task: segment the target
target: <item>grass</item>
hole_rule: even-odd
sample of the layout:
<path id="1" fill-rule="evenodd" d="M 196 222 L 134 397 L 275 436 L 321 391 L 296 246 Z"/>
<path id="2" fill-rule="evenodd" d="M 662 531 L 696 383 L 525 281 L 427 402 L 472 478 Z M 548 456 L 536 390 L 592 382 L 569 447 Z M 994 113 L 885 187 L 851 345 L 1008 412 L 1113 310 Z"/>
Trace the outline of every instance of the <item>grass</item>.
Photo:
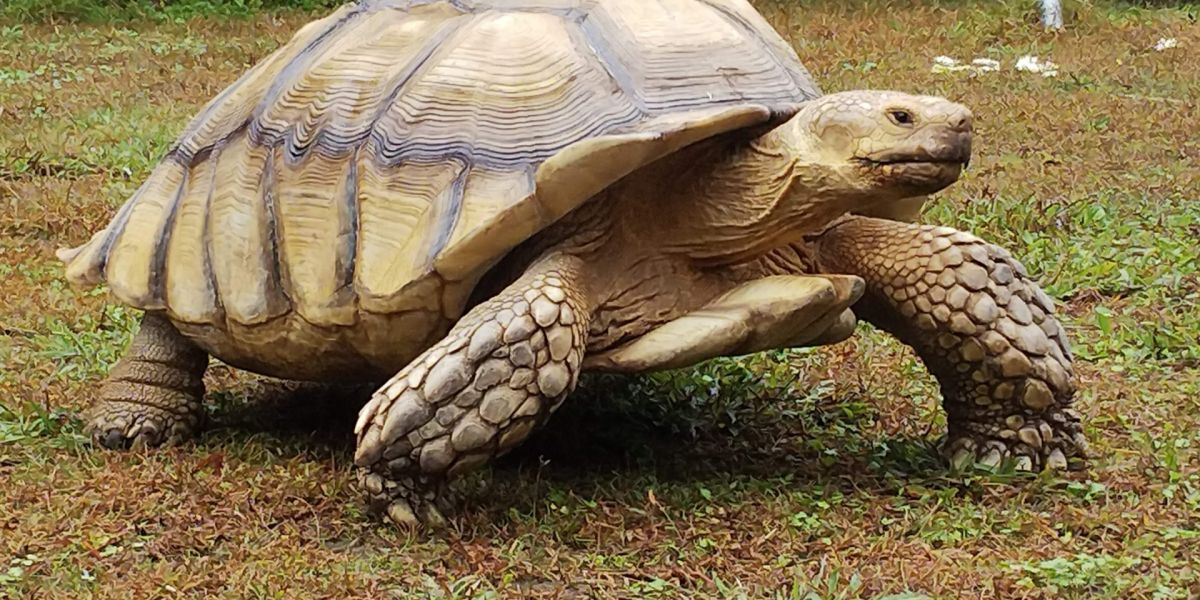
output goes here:
<path id="1" fill-rule="evenodd" d="M 400 534 L 367 519 L 351 483 L 349 432 L 361 391 L 293 390 L 216 365 L 208 379 L 216 425 L 194 445 L 146 455 L 91 452 L 76 416 L 132 331 L 137 315 L 109 302 L 103 291 L 68 289 L 52 249 L 84 240 L 138 184 L 193 112 L 315 13 L 231 9 L 211 17 L 194 1 L 144 15 L 97 11 L 98 24 L 74 24 L 28 8 L 45 4 L 13 0 L 0 9 L 0 367 L 0 597 L 377 597 L 422 598 L 564 597 L 645 598 L 1196 598 L 1200 592 L 1200 269 L 1200 138 L 1195 134 L 1200 77 L 1192 52 L 1200 45 L 1196 5 L 1129 6 L 1097 2 L 1069 5 L 1069 30 L 1056 36 L 1039 31 L 1032 2 L 758 1 L 759 9 L 787 36 L 826 89 L 888 87 L 947 95 L 971 105 L 978 118 L 977 158 L 964 180 L 930 204 L 925 219 L 973 230 L 1012 249 L 1058 300 L 1077 351 L 1080 403 L 1096 458 L 1087 473 L 1065 477 L 953 477 L 932 457 L 931 444 L 944 426 L 935 385 L 909 351 L 866 327 L 845 345 L 712 362 L 690 370 L 639 378 L 593 377 L 533 443 L 467 483 L 468 505 L 446 535 L 427 539 Z M 930 72 L 938 54 L 1001 60 L 1004 70 L 975 77 Z M 1045 78 L 1011 69 L 1022 54 L 1036 54 L 1060 64 L 1058 77 Z M 1179 48 L 1158 53 L 1151 48 L 1162 37 L 1178 38 Z"/>
<path id="2" fill-rule="evenodd" d="M 54 0 L 49 2 L 42 0 L 7 0 L 0 7 L 0 17 L 13 21 L 32 23 L 76 22 L 95 23 L 128 22 L 140 20 L 171 21 L 182 22 L 199 17 L 249 18 L 264 10 L 279 9 L 306 11 L 335 7 L 342 3 L 338 0 Z"/>

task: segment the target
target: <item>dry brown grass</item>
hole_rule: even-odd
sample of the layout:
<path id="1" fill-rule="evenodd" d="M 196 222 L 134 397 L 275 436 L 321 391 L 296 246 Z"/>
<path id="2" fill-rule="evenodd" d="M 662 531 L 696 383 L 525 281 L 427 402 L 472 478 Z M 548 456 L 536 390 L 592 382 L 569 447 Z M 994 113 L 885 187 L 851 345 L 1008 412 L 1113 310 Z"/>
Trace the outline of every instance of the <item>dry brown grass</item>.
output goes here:
<path id="1" fill-rule="evenodd" d="M 887 87 L 947 95 L 973 106 L 978 118 L 978 157 L 967 177 L 930 207 L 926 218 L 974 230 L 1013 249 L 1065 304 L 1069 329 L 1078 349 L 1081 404 L 1097 456 L 1089 473 L 1068 478 L 952 477 L 931 458 L 929 443 L 942 425 L 935 387 L 910 353 L 872 331 L 836 348 L 714 363 L 697 370 L 647 379 L 594 381 L 530 447 L 471 483 L 470 502 L 447 535 L 430 539 L 405 537 L 366 518 L 350 483 L 352 393 L 289 393 L 218 366 L 208 379 L 218 425 L 195 445 L 146 455 L 93 452 L 84 445 L 75 415 L 126 339 L 134 317 L 96 292 L 68 290 L 51 252 L 101 227 L 198 107 L 310 17 L 291 13 L 249 19 L 52 27 L 0 25 L 0 436 L 0 597 L 527 597 L 721 597 L 870 598 L 907 591 L 939 598 L 1179 598 L 1200 596 L 1200 308 L 1196 242 L 1200 237 L 1200 139 L 1196 132 L 1200 70 L 1191 54 L 1200 44 L 1195 7 L 1135 10 L 1089 5 L 1060 36 L 1040 33 L 1029 3 L 792 2 L 763 0 L 758 3 L 827 88 Z M 937 54 L 1000 59 L 1005 70 L 974 78 L 929 72 Z M 1058 78 L 1043 78 L 1011 69 L 1017 55 L 1047 56 L 1062 66 Z M 1150 50 L 1160 36 L 1179 39 L 1177 51 Z"/>

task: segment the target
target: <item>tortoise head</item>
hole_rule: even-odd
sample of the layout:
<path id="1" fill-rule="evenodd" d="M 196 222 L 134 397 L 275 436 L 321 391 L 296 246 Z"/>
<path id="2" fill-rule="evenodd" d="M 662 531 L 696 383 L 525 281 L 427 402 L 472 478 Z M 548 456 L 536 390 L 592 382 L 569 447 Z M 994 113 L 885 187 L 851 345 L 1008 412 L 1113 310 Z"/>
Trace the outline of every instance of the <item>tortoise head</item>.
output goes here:
<path id="1" fill-rule="evenodd" d="M 858 90 L 827 95 L 806 104 L 781 132 L 800 159 L 799 164 L 820 172 L 820 178 L 853 194 L 855 198 L 869 203 L 931 194 L 956 182 L 971 156 L 972 114 L 966 107 L 938 97 L 913 95 L 889 91 Z"/>

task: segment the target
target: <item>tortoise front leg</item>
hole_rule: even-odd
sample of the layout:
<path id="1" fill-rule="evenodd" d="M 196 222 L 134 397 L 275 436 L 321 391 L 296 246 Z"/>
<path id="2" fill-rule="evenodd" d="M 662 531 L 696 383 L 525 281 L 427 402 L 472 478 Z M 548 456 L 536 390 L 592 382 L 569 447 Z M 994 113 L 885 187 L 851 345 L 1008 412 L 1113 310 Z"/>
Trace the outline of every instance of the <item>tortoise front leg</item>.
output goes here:
<path id="1" fill-rule="evenodd" d="M 815 239 L 817 262 L 823 271 L 858 275 L 866 281 L 866 294 L 854 308 L 857 314 L 914 348 L 941 386 L 950 431 L 942 450 L 956 467 L 975 461 L 992 467 L 1009 460 L 1019 469 L 1065 468 L 1069 459 L 1085 459 L 1087 450 L 1077 412 L 1071 409 L 1074 398 L 1070 350 L 1063 330 L 1054 317 L 1052 300 L 1028 277 L 1023 266 L 1002 249 L 969 234 L 951 229 L 863 217 L 848 217 Z"/>
<path id="2" fill-rule="evenodd" d="M 403 527 L 420 523 L 436 528 L 445 522 L 437 504 L 447 479 L 477 467 L 513 448 L 546 421 L 575 386 L 583 357 L 589 313 L 580 285 L 580 264 L 574 257 L 557 257 L 541 261 L 500 294 L 468 312 L 441 341 L 419 356 L 377 391 L 361 412 L 356 426 L 358 479 L 372 508 Z"/>
<path id="3" fill-rule="evenodd" d="M 764 275 L 742 283 L 697 309 L 665 323 L 620 346 L 589 355 L 584 362 L 585 369 L 601 371 L 635 373 L 686 367 L 715 357 L 740 355 L 780 348 L 840 342 L 854 329 L 855 319 L 849 308 L 861 295 L 863 286 L 861 279 L 849 276 L 793 275 Z"/>

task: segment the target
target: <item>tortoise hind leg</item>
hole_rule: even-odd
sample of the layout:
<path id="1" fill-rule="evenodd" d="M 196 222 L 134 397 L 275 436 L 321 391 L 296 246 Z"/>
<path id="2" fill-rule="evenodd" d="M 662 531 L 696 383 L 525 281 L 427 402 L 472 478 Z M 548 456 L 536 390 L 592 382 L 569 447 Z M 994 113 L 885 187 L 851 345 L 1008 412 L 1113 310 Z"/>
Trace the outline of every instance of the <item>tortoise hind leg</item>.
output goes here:
<path id="1" fill-rule="evenodd" d="M 1070 460 L 1086 458 L 1086 444 L 1077 412 L 1071 408 L 1074 401 L 1070 353 L 1063 330 L 1054 317 L 1052 303 L 1009 253 L 972 235 L 943 227 L 933 227 L 865 217 L 848 217 L 815 239 L 817 261 L 823 271 L 861 275 L 868 290 L 854 309 L 857 314 L 914 348 L 941 387 L 949 432 L 943 451 L 957 467 L 976 460 L 990 467 L 1007 461 L 1021 469 L 1065 468 Z"/>
<path id="2" fill-rule="evenodd" d="M 88 422 L 86 429 L 95 444 L 112 449 L 137 449 L 178 444 L 193 437 L 204 420 L 202 401 L 204 390 L 202 376 L 208 365 L 208 355 L 178 332 L 164 316 L 147 312 L 129 348 L 101 385 L 95 402 L 85 415 Z"/>
<path id="3" fill-rule="evenodd" d="M 361 412 L 355 430 L 359 440 L 354 461 L 359 468 L 358 481 L 366 493 L 371 508 L 401 526 L 424 525 L 439 528 L 445 521 L 437 506 L 448 479 L 479 466 L 514 447 L 545 422 L 576 384 L 585 347 L 588 308 L 580 288 L 581 265 L 576 257 L 559 257 L 543 260 L 498 295 L 470 310 L 451 330 L 447 336 L 409 364 L 376 392 Z"/>

